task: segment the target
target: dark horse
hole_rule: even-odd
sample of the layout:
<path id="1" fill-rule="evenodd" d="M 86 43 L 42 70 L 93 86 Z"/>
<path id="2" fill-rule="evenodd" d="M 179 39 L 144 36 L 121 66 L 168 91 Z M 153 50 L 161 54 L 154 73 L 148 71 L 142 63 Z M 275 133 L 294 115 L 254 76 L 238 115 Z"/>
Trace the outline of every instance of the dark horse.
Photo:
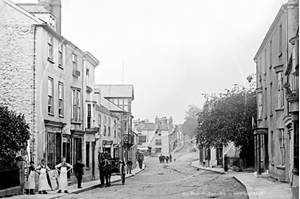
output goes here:
<path id="1" fill-rule="evenodd" d="M 111 162 L 108 160 L 111 159 L 110 155 L 108 154 L 103 153 L 99 153 L 98 158 L 99 163 L 100 179 L 100 183 L 101 183 L 100 187 L 104 187 L 106 181 L 106 186 L 110 186 L 110 181 L 111 177 L 112 167 Z M 105 179 L 105 183 L 104 181 Z"/>

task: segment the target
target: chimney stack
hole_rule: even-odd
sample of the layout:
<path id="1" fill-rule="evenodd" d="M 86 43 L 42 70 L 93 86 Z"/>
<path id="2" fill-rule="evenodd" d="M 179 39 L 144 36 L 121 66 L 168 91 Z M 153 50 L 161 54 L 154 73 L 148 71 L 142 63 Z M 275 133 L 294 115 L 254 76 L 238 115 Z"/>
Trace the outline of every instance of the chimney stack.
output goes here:
<path id="1" fill-rule="evenodd" d="M 61 0 L 39 0 L 38 3 L 38 4 L 42 6 L 52 14 L 56 19 L 56 32 L 60 34 L 61 34 L 61 4 Z"/>

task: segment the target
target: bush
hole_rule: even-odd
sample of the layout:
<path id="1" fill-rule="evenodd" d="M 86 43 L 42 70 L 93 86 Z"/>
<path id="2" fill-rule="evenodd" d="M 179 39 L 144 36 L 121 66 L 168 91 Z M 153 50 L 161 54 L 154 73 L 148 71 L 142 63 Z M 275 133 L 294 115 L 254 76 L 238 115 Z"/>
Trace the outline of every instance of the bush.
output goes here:
<path id="1" fill-rule="evenodd" d="M 25 149 L 27 146 L 27 141 L 30 137 L 29 127 L 25 120 L 24 115 L 20 114 L 17 114 L 13 111 L 8 110 L 8 108 L 0 105 L 0 162 L 0 169 L 13 167 L 15 161 L 16 155 L 21 149 Z"/>

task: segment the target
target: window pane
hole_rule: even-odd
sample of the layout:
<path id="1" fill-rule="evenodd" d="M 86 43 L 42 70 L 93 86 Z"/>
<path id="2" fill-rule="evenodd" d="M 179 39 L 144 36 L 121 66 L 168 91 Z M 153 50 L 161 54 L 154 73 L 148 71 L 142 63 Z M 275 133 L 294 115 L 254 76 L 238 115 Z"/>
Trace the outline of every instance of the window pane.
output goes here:
<path id="1" fill-rule="evenodd" d="M 128 99 L 124 99 L 124 105 L 128 105 Z"/>

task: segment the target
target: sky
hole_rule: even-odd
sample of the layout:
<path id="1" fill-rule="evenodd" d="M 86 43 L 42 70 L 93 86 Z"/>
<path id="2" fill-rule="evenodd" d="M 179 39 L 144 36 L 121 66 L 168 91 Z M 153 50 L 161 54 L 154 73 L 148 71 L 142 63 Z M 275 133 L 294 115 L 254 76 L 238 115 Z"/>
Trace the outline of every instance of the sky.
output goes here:
<path id="1" fill-rule="evenodd" d="M 234 84 L 249 86 L 246 78 L 250 73 L 255 73 L 255 63 L 253 59 L 258 49 L 282 4 L 288 0 L 216 0 L 212 1 L 206 0 L 86 0 L 62 0 L 62 35 L 83 50 L 92 53 L 100 62 L 95 71 L 95 84 L 133 84 L 135 98 L 132 104 L 132 113 L 135 119 L 148 119 L 153 122 L 156 117 L 168 117 L 172 116 L 175 124 L 182 124 L 188 107 L 192 104 L 202 107 L 204 100 L 202 93 L 219 93 L 232 88 Z M 37 3 L 37 0 L 12 0 L 16 3 Z"/>

